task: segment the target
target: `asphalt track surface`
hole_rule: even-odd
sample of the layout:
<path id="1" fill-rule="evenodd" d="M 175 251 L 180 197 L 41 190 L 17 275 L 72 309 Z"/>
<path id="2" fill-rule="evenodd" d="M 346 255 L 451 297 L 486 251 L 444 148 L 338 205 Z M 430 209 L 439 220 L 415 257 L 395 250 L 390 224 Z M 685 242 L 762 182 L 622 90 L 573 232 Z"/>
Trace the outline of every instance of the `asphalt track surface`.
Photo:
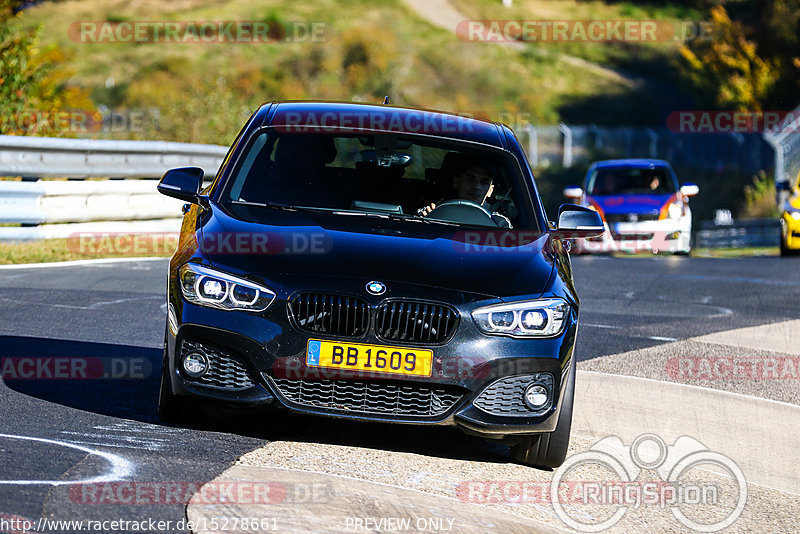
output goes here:
<path id="1" fill-rule="evenodd" d="M 67 519 L 124 519 L 138 521 L 145 517 L 178 522 L 186 516 L 184 504 L 91 504 L 70 489 L 75 481 L 100 481 L 123 474 L 127 480 L 150 482 L 203 482 L 213 479 L 241 456 L 274 440 L 290 438 L 308 442 L 357 444 L 387 450 L 425 451 L 430 446 L 451 457 L 495 461 L 503 453 L 479 440 L 462 440 L 456 447 L 448 442 L 455 434 L 437 429 L 396 429 L 378 425 L 343 425 L 307 418 L 228 419 L 196 429 L 160 425 L 155 415 L 165 314 L 164 299 L 167 260 L 0 270 L 0 355 L 4 358 L 80 356 L 107 361 L 103 373 L 127 373 L 127 378 L 106 377 L 94 380 L 15 380 L 5 377 L 0 386 L 0 516 Z M 576 257 L 573 261 L 582 307 L 577 353 L 580 365 L 602 365 L 605 356 L 662 345 L 709 333 L 800 318 L 800 260 L 773 258 L 734 259 Z"/>

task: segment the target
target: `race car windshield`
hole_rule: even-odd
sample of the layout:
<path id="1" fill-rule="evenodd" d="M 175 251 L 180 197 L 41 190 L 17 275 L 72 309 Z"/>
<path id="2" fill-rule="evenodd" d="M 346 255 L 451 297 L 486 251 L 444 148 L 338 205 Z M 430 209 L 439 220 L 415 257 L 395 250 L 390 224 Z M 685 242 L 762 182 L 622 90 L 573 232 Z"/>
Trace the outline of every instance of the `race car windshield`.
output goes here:
<path id="1" fill-rule="evenodd" d="M 392 134 L 289 133 L 267 128 L 255 135 L 220 197 L 222 205 L 232 206 L 256 206 L 332 215 L 369 215 L 461 226 L 476 226 L 539 229 L 517 160 L 505 153 L 468 143 L 460 143 L 427 137 Z"/>
<path id="2" fill-rule="evenodd" d="M 598 168 L 590 178 L 587 189 L 588 195 L 601 196 L 621 194 L 670 194 L 676 192 L 674 181 L 666 169 L 662 168 Z"/>

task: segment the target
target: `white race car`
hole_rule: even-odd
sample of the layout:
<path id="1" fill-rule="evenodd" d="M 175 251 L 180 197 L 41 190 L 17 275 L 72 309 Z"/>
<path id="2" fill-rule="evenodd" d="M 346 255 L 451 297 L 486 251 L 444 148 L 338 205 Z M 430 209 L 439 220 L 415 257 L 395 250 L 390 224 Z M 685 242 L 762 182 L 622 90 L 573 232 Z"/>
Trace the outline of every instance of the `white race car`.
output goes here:
<path id="1" fill-rule="evenodd" d="M 667 161 L 652 159 L 622 159 L 595 162 L 588 169 L 583 188 L 572 186 L 565 188 L 563 195 L 575 203 L 586 206 L 598 211 L 605 223 L 607 229 L 603 237 L 596 240 L 585 240 L 577 245 L 577 252 L 635 252 L 644 251 L 689 254 L 690 248 L 692 217 L 688 198 L 699 193 L 699 187 L 694 184 L 679 185 L 674 172 Z"/>

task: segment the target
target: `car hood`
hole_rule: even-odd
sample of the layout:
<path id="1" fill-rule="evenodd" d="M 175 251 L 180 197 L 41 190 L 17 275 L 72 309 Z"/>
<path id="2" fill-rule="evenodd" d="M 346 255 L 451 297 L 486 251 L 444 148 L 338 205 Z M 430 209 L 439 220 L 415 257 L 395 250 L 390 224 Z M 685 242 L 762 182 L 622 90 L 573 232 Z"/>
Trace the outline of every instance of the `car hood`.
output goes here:
<path id="1" fill-rule="evenodd" d="M 542 250 L 548 242 L 548 235 L 529 231 L 464 231 L 452 226 L 392 221 L 359 217 L 293 213 L 262 210 L 258 217 L 265 222 L 252 222 L 233 217 L 214 205 L 201 227 L 201 250 L 213 266 L 263 278 L 304 275 L 313 276 L 361 278 L 364 283 L 374 280 L 385 282 L 394 281 L 455 290 L 499 298 L 521 295 L 540 295 L 546 287 L 554 268 L 552 255 Z"/>
<path id="2" fill-rule="evenodd" d="M 586 198 L 596 203 L 606 214 L 627 214 L 634 213 L 638 214 L 657 213 L 675 194 L 656 194 L 650 195 L 636 194 L 622 195 L 592 196 Z"/>

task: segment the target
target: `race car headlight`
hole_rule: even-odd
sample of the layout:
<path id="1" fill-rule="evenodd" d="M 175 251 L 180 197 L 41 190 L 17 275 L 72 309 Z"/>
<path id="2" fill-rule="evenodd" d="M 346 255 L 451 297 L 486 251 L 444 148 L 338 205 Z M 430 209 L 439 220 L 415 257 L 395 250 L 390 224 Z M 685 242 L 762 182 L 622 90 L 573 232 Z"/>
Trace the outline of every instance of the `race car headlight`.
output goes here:
<path id="1" fill-rule="evenodd" d="M 683 213 L 683 206 L 682 202 L 674 202 L 669 204 L 668 209 L 667 209 L 669 217 L 673 219 L 677 219 L 681 217 Z"/>
<path id="2" fill-rule="evenodd" d="M 507 304 L 497 304 L 476 309 L 472 312 L 472 316 L 479 329 L 486 334 L 503 335 L 518 337 L 544 337 L 557 335 L 562 331 L 569 312 L 569 304 L 561 298 L 548 298 L 546 299 L 524 301 Z"/>
<path id="3" fill-rule="evenodd" d="M 226 310 L 265 311 L 275 298 L 275 294 L 272 290 L 244 279 L 202 265 L 187 263 L 179 269 L 180 284 L 183 296 L 187 301 L 203 306 Z"/>

